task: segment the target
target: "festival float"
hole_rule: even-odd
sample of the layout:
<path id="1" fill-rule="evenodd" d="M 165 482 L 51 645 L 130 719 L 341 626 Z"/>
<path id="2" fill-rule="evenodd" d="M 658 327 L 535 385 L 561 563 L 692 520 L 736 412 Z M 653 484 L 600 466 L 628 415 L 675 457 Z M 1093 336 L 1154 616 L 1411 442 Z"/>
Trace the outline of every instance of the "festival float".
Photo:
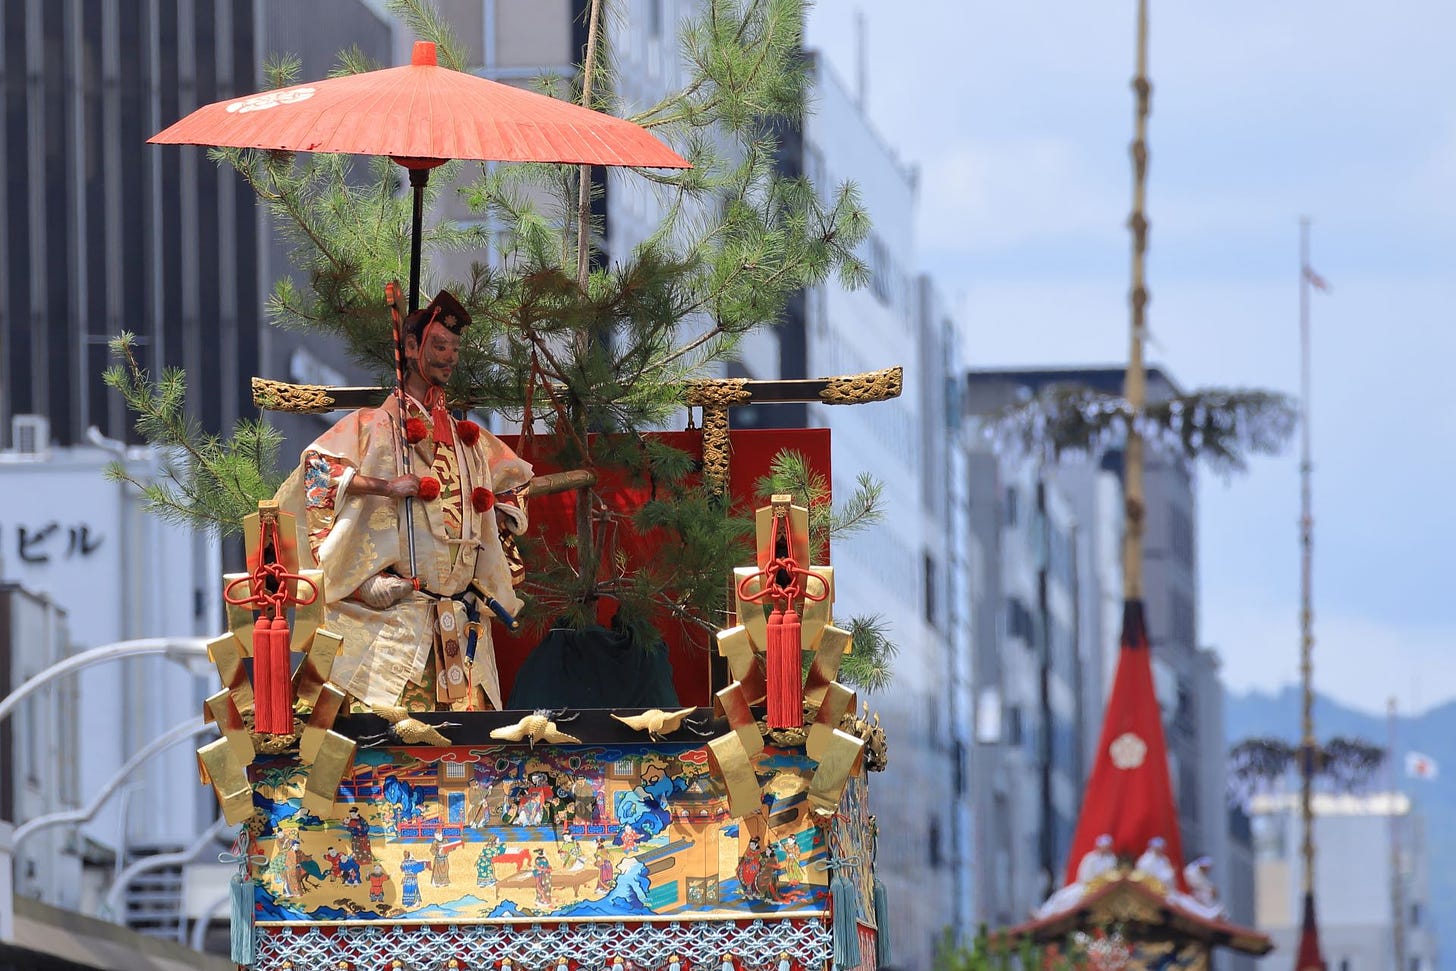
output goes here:
<path id="1" fill-rule="evenodd" d="M 1144 205 L 1148 152 L 1146 135 L 1151 93 L 1147 72 L 1147 1 L 1139 0 L 1137 16 L 1136 130 L 1131 152 L 1134 164 L 1133 210 L 1128 222 L 1133 238 L 1130 353 L 1122 399 L 1102 411 L 1115 416 L 1122 439 L 1123 532 L 1121 546 L 1124 603 L 1117 665 L 1069 853 L 1063 884 L 1023 923 L 996 931 L 991 940 L 1002 948 L 1031 946 L 1039 951 L 1043 968 L 1073 967 L 1109 971 L 1209 971 L 1215 948 L 1224 947 L 1253 957 L 1267 954 L 1274 947 L 1267 935 L 1231 922 L 1211 874 L 1212 860 L 1204 856 L 1185 863 L 1161 712 L 1155 690 L 1143 594 L 1145 521 L 1144 456 L 1147 435 L 1176 438 L 1187 461 L 1200 456 L 1192 442 L 1202 442 L 1211 452 L 1228 446 L 1186 426 L 1170 437 L 1167 406 L 1161 421 L 1149 417 L 1144 359 L 1148 294 L 1144 273 L 1148 225 Z M 1213 413 L 1203 402 L 1188 401 L 1182 414 Z M 1230 419 L 1209 428 L 1238 429 L 1243 422 Z M 1086 440 L 1076 446 L 1090 452 Z"/>
<path id="2" fill-rule="evenodd" d="M 1109 971 L 1209 971 L 1214 948 L 1222 947 L 1255 957 L 1269 953 L 1273 946 L 1267 935 L 1232 922 L 1211 876 L 1211 861 L 1203 856 L 1185 863 L 1169 775 L 1166 744 L 1153 680 L 1143 603 L 1129 598 L 1124 607 L 1123 630 L 1117 670 L 1105 714 L 1093 768 L 1072 843 L 1065 880 L 1027 922 L 999 931 L 997 940 L 1008 945 L 1029 942 L 1041 948 L 1047 968 L 1057 967 L 1059 960 L 1070 959 L 1073 966 Z"/>
<path id="3" fill-rule="evenodd" d="M 652 308 L 633 304 L 653 281 L 631 276 L 609 300 L 589 285 L 589 168 L 685 169 L 690 164 L 643 128 L 613 116 L 438 65 L 435 44 L 418 42 L 410 65 L 295 85 L 202 107 L 152 138 L 152 143 L 226 146 L 236 167 L 278 199 L 298 152 L 386 156 L 407 170 L 413 213 L 407 292 L 394 283 L 344 308 L 353 323 L 392 331 L 395 387 L 322 388 L 255 378 L 254 401 L 263 410 L 333 415 L 338 421 L 306 449 L 292 476 L 243 523 L 245 562 L 223 578 L 229 628 L 209 644 L 222 686 L 204 705 L 223 736 L 198 750 L 200 776 L 241 833 L 233 857 L 233 959 L 256 968 L 745 971 L 874 968 L 885 960 L 884 899 L 874 880 L 875 822 L 868 809 L 866 772 L 885 767 L 886 741 L 877 721 L 838 677 L 855 639 L 836 620 L 834 571 L 811 521 L 827 495 L 758 494 L 775 456 L 794 451 L 818 480 L 830 481 L 828 432 L 729 430 L 729 408 L 761 401 L 861 404 L 899 395 L 900 369 L 817 380 L 685 379 L 666 386 L 689 415 L 687 430 L 620 435 L 629 451 L 683 456 L 704 509 L 743 522 L 742 559 L 715 563 L 716 632 L 688 620 L 682 603 L 661 597 L 646 626 L 614 613 L 623 587 L 672 559 L 672 531 L 638 524 L 665 485 L 650 472 L 582 459 L 605 441 L 569 371 L 552 382 L 554 355 L 604 348 L 601 337 L 552 330 L 553 316 L 590 311 L 620 328 Z M 445 290 L 420 306 L 421 223 L 430 172 L 451 159 L 554 164 L 581 170 L 581 223 L 573 242 L 577 272 L 530 272 L 513 326 L 486 338 L 514 347 L 521 436 L 496 436 L 465 414 L 495 401 L 455 399 L 451 375 L 483 297 Z M 525 598 L 534 570 L 573 567 L 584 582 L 573 603 Z M 865 227 L 834 210 L 823 228 L 853 246 Z M 540 449 L 543 424 L 572 448 Z M 591 104 L 593 58 L 585 58 L 582 101 Z M 685 264 L 648 263 L 643 277 Z M 711 43 L 756 43 L 751 32 Z"/>
<path id="4" fill-rule="evenodd" d="M 732 572 L 735 618 L 715 639 L 733 680 L 711 696 L 709 665 L 693 665 L 691 644 L 669 649 L 685 705 L 676 709 L 546 707 L 524 710 L 473 710 L 471 701 L 440 710 L 360 705 L 338 682 L 347 640 L 329 628 L 327 581 L 293 515 L 270 502 L 247 524 L 248 570 L 225 578 L 232 629 L 209 645 L 225 687 L 206 702 L 224 735 L 198 751 L 203 781 L 213 786 L 228 821 L 241 824 L 234 957 L 260 969 L 327 968 L 768 968 L 875 967 L 874 818 L 868 813 L 866 771 L 885 766 L 884 733 L 856 711 L 855 694 L 834 679 L 850 637 L 833 624 L 833 569 L 809 562 L 807 510 L 778 496 L 756 512 L 757 558 Z M 442 661 L 456 642 L 468 668 L 482 664 L 487 645 L 476 619 L 458 626 L 437 616 L 434 635 Z M 504 687 L 510 683 L 510 639 L 496 637 Z"/>

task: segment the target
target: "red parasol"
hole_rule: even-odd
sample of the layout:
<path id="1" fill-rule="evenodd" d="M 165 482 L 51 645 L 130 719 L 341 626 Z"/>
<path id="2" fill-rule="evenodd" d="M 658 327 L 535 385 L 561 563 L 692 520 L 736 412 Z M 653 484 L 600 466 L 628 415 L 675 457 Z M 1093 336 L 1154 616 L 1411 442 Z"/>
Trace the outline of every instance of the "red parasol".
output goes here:
<path id="1" fill-rule="evenodd" d="M 203 106 L 148 140 L 154 143 L 387 156 L 410 170 L 415 202 L 408 311 L 418 310 L 420 224 L 423 192 L 430 168 L 457 159 L 672 168 L 690 168 L 690 164 L 646 130 L 630 122 L 567 102 L 439 66 L 433 42 L 415 42 L 411 64 L 287 87 Z"/>

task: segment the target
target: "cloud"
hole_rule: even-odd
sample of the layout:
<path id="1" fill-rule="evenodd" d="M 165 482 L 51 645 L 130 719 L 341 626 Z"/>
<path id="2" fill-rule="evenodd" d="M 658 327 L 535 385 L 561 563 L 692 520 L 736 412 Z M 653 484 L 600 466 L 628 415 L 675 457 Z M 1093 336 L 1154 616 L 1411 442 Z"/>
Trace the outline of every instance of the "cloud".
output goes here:
<path id="1" fill-rule="evenodd" d="M 960 141 L 921 163 L 921 200 L 919 227 L 922 250 L 976 253 L 1014 248 L 1033 242 L 1089 236 L 1104 238 L 1117 232 L 1127 206 L 1089 173 L 1092 167 L 1080 147 L 1070 139 L 1044 136 Z"/>
<path id="2" fill-rule="evenodd" d="M 1406 195 L 1413 207 L 1420 207 L 1429 218 L 1456 219 L 1456 118 L 1451 118 L 1444 127 L 1444 131 L 1432 148 L 1420 161 L 1412 178 L 1404 184 Z"/>

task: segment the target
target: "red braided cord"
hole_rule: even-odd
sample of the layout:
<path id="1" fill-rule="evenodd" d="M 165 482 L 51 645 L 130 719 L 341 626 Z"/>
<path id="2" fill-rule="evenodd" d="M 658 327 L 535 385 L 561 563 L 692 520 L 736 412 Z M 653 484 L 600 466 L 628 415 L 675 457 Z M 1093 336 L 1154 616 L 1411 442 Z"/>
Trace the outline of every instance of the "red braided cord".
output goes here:
<path id="1" fill-rule="evenodd" d="M 288 605 L 309 606 L 317 600 L 319 589 L 315 582 L 302 575 L 288 572 L 284 565 L 275 561 L 270 563 L 262 563 L 250 574 L 236 578 L 225 586 L 224 600 L 232 606 L 245 606 L 262 612 L 271 611 L 270 617 L 281 617 Z M 265 529 L 269 531 L 260 536 L 261 546 L 271 542 L 275 551 L 280 548 L 277 523 L 269 523 Z M 312 591 L 306 600 L 292 595 L 292 580 L 306 585 Z M 234 596 L 234 588 L 243 583 L 251 584 L 247 596 Z"/>
<path id="2" fill-rule="evenodd" d="M 761 603 L 769 599 L 787 605 L 800 598 L 819 603 L 828 595 L 829 583 L 826 577 L 819 573 L 800 566 L 791 555 L 772 558 L 764 568 L 744 578 L 739 582 L 737 590 L 739 598 L 746 602 Z M 776 549 L 778 539 L 783 536 L 785 549 L 790 548 L 787 517 L 776 517 L 772 540 Z M 803 580 L 809 576 L 820 580 L 823 589 L 817 596 L 809 593 Z M 757 593 L 748 593 L 749 586 L 755 581 L 765 581 Z M 786 574 L 791 578 L 788 585 L 781 584 L 778 579 L 781 574 Z"/>

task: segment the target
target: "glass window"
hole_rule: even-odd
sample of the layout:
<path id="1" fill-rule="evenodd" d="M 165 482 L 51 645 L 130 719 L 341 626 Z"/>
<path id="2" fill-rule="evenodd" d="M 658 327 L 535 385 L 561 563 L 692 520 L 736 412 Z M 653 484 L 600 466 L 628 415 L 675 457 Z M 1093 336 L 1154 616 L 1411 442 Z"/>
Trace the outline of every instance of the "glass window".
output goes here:
<path id="1" fill-rule="evenodd" d="M 938 571 L 935 559 L 928 553 L 923 553 L 924 618 L 926 622 L 933 627 L 938 626 L 937 619 L 937 601 Z"/>

